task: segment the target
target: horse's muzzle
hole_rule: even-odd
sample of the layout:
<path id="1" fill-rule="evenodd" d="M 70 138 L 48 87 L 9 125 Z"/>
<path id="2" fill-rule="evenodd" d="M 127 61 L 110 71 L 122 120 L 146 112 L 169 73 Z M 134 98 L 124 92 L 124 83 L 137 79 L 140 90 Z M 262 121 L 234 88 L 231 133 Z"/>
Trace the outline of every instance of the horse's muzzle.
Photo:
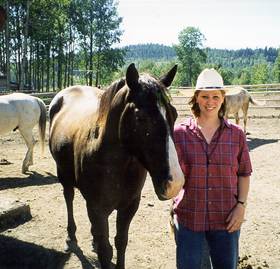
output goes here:
<path id="1" fill-rule="evenodd" d="M 157 189 L 156 188 L 156 193 L 160 201 L 161 200 L 167 200 L 172 198 L 178 195 L 184 184 L 184 180 L 175 180 L 170 177 L 167 181 L 163 181 L 165 182 Z"/>

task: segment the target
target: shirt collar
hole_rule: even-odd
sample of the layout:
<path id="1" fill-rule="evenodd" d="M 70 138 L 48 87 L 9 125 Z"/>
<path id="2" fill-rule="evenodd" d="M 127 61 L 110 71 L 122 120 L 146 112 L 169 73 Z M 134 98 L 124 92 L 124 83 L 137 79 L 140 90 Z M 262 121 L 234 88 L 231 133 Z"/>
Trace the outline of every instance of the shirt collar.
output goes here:
<path id="1" fill-rule="evenodd" d="M 188 126 L 190 130 L 196 129 L 197 127 L 196 122 L 192 117 L 188 117 L 190 118 L 187 118 L 185 122 L 181 123 L 181 125 Z"/>
<path id="2" fill-rule="evenodd" d="M 196 122 L 193 117 L 190 117 L 184 122 L 180 124 L 183 125 L 188 126 L 190 130 L 194 130 L 198 127 L 197 126 Z M 226 119 L 222 118 L 221 123 L 221 129 L 226 128 L 224 127 L 231 128 L 232 126 L 232 124 Z"/>
<path id="3" fill-rule="evenodd" d="M 227 127 L 228 128 L 232 128 L 232 124 L 226 119 L 223 118 L 222 121 L 222 128 Z"/>

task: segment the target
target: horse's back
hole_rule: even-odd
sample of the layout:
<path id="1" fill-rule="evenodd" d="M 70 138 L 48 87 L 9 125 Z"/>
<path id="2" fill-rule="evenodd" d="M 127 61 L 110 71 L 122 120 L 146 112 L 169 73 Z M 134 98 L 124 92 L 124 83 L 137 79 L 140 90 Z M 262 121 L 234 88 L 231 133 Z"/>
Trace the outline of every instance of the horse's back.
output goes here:
<path id="1" fill-rule="evenodd" d="M 98 112 L 100 99 L 103 91 L 97 88 L 86 86 L 72 86 L 61 91 L 56 95 L 50 104 L 49 112 L 50 116 L 50 132 L 52 143 L 64 143 L 65 145 L 66 140 L 73 140 L 76 135 L 83 130 L 86 132 L 91 126 L 95 124 L 97 117 Z M 63 139 L 63 142 L 57 140 L 60 140 Z"/>
<path id="2" fill-rule="evenodd" d="M 240 87 L 237 87 L 241 90 L 238 93 L 229 95 L 226 96 L 226 104 L 227 114 L 236 113 L 241 109 L 242 109 L 244 105 L 248 104 L 249 102 L 250 95 L 249 94 L 244 88 Z"/>
<path id="3" fill-rule="evenodd" d="M 55 116 L 63 111 L 68 114 L 74 114 L 71 120 L 75 120 L 76 118 L 83 117 L 85 113 L 96 113 L 98 109 L 100 98 L 103 91 L 97 88 L 92 87 L 88 86 L 72 86 L 61 91 L 54 97 L 50 104 L 49 111 L 50 109 L 50 119 L 53 120 Z"/>

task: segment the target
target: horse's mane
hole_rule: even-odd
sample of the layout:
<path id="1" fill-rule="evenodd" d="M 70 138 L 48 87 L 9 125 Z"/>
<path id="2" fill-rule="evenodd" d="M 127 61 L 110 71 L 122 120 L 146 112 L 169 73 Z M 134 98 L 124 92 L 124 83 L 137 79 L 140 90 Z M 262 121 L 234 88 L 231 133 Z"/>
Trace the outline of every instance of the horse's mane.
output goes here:
<path id="1" fill-rule="evenodd" d="M 120 79 L 114 82 L 107 88 L 105 90 L 101 98 L 100 103 L 99 113 L 97 121 L 97 126 L 100 126 L 104 124 L 106 120 L 110 107 L 112 101 L 117 92 L 125 85 L 125 79 L 123 78 Z"/>
<path id="2" fill-rule="evenodd" d="M 105 126 L 103 125 L 105 124 L 111 105 L 112 101 L 117 92 L 125 85 L 125 78 L 121 78 L 121 79 L 115 81 L 107 88 L 105 88 L 104 92 L 101 98 L 100 103 L 99 112 L 97 120 L 97 127 Z M 167 107 L 167 103 L 170 103 L 171 98 L 168 93 L 162 90 L 163 91 L 157 92 L 155 93 L 158 101 L 161 106 Z M 149 74 L 141 74 L 141 77 L 145 83 L 151 84 L 156 83 L 157 79 Z M 165 87 L 164 84 L 163 87 Z"/>

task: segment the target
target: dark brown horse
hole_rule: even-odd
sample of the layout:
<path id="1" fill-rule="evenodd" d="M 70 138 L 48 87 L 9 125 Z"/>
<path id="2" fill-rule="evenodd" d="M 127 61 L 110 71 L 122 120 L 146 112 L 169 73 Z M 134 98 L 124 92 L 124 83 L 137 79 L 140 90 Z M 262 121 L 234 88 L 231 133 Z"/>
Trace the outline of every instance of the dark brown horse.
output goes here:
<path id="1" fill-rule="evenodd" d="M 93 245 L 96 250 L 102 269 L 111 268 L 112 248 L 108 239 L 109 235 L 108 218 L 113 210 L 117 210 L 115 245 L 117 252 L 117 259 L 116 268 L 125 269 L 125 251 L 127 246 L 129 225 L 138 208 L 147 171 L 150 173 L 156 193 L 159 199 L 164 200 L 174 197 L 179 191 L 184 183 L 184 177 L 180 168 L 172 137 L 173 126 L 177 116 L 175 108 L 170 104 L 166 89 L 171 83 L 176 73 L 176 65 L 164 76 L 158 80 L 146 74 L 140 76 L 133 63 L 127 69 L 126 78 L 113 83 L 107 90 L 103 91 L 97 88 L 75 86 L 66 89 L 57 94 L 50 105 L 50 150 L 56 162 L 58 179 L 63 186 L 68 215 L 68 237 L 66 241 L 69 249 L 76 244 L 76 226 L 74 221 L 73 212 L 74 186 L 78 188 L 85 199 L 93 237 Z"/>

